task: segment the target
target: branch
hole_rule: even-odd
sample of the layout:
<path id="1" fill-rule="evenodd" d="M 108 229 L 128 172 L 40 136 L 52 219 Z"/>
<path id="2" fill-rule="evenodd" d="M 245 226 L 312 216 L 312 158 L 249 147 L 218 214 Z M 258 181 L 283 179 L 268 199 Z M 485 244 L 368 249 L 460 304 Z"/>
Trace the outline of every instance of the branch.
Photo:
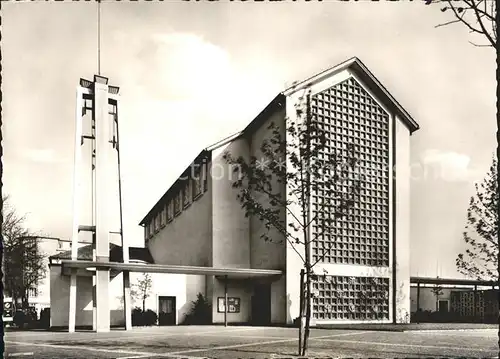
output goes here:
<path id="1" fill-rule="evenodd" d="M 436 25 L 435 24 L 435 28 L 443 27 L 449 25 L 456 23 L 459 23 L 460 21 L 459 19 L 455 19 L 455 20 L 448 21 L 448 22 Z"/>
<path id="2" fill-rule="evenodd" d="M 487 17 L 490 20 L 495 20 L 495 17 L 487 12 L 488 11 L 482 10 L 479 7 L 479 6 L 481 2 L 484 2 L 485 4 L 486 5 L 486 1 L 482 0 L 480 0 L 477 4 L 473 2 L 475 1 L 473 0 L 470 1 L 472 2 L 468 2 L 468 0 L 462 0 L 465 4 L 469 6 L 470 9 L 472 9 L 483 16 Z M 486 10 L 486 6 L 485 5 L 485 8 Z"/>
<path id="3" fill-rule="evenodd" d="M 472 45 L 476 47 L 491 47 L 491 45 L 487 45 L 483 44 L 484 45 L 473 43 L 473 42 L 469 40 L 468 42 Z"/>
<path id="4" fill-rule="evenodd" d="M 463 18 L 465 15 L 465 11 L 460 15 L 459 13 L 452 3 L 451 0 L 446 0 L 446 1 L 449 5 L 449 7 L 453 12 L 458 21 L 462 23 L 472 31 L 470 32 L 475 32 L 481 34 L 482 34 L 482 31 L 475 28 L 471 25 Z"/>
<path id="5" fill-rule="evenodd" d="M 496 45 L 496 41 L 492 39 L 490 34 L 489 33 L 485 28 L 480 14 L 479 15 L 479 10 L 475 3 L 475 0 L 471 0 L 472 5 L 473 3 L 472 9 L 473 9 L 476 16 L 478 22 L 481 28 L 482 32 L 487 38 L 491 45 L 491 46 L 495 47 Z M 466 3 L 468 2 L 465 0 L 461 0 L 463 1 Z"/>
<path id="6" fill-rule="evenodd" d="M 293 217 L 299 224 L 301 227 L 305 227 L 304 226 L 292 211 L 289 209 L 288 204 L 286 201 L 287 200 L 283 201 L 279 198 L 279 196 L 273 194 L 262 187 L 257 190 L 260 192 L 262 192 L 266 194 L 272 199 L 281 204 Z"/>

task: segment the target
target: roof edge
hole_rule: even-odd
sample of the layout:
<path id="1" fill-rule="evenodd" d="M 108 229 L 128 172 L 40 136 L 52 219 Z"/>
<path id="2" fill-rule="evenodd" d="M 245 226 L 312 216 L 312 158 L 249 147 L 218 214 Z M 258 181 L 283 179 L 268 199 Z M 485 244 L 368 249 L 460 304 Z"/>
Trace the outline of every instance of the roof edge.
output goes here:
<path id="1" fill-rule="evenodd" d="M 192 163 L 199 161 L 203 158 L 207 156 L 207 155 L 210 151 L 203 149 L 195 158 L 189 165 L 187 168 L 182 171 L 182 172 L 172 184 L 148 212 L 139 223 L 139 227 L 145 225 L 146 220 L 148 219 L 157 208 L 162 201 L 167 198 L 169 194 L 172 189 L 173 188 L 179 183 L 179 179 L 188 171 Z"/>
<path id="2" fill-rule="evenodd" d="M 191 163 L 195 162 L 201 157 L 206 156 L 213 151 L 243 136 L 249 132 L 259 127 L 259 120 L 267 113 L 273 109 L 280 104 L 280 100 L 284 98 L 284 93 L 279 93 L 243 130 L 233 134 L 218 141 L 202 150 L 200 153 Z M 176 181 L 174 181 L 164 194 L 155 204 L 151 209 L 143 218 L 140 222 L 138 226 L 144 226 L 147 220 L 157 208 L 159 204 L 166 198 L 168 194 L 175 185 L 186 170 L 189 169 L 190 164 L 187 169 L 182 172 Z"/>
<path id="3" fill-rule="evenodd" d="M 352 68 L 366 83 L 367 86 L 372 88 L 374 87 L 379 90 L 381 96 L 394 107 L 395 113 L 402 117 L 402 119 L 409 128 L 411 134 L 420 128 L 419 124 L 412 117 L 390 93 L 358 57 L 351 57 L 351 58 L 339 64 L 329 68 L 291 86 L 283 92 L 285 96 L 289 96 L 296 92 L 308 87 L 314 82 L 320 81 L 333 73 L 341 71 L 348 68 Z"/>

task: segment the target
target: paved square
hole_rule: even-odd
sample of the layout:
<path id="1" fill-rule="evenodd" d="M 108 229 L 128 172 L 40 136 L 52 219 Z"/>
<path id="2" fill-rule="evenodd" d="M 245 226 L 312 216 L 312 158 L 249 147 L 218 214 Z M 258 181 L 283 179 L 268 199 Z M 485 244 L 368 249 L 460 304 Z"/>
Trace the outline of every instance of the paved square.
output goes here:
<path id="1" fill-rule="evenodd" d="M 75 333 L 38 331 L 16 332 L 5 333 L 6 351 L 5 358 L 41 359 L 76 358 L 95 359 L 108 358 L 122 359 L 145 358 L 274 358 L 295 357 L 297 352 L 297 328 L 256 327 L 186 326 L 167 327 L 136 328 L 132 331 L 114 330 L 108 333 L 79 332 Z M 315 329 L 311 330 L 309 357 L 369 357 L 373 358 L 416 357 L 441 357 L 454 358 L 461 357 L 492 358 L 497 356 L 497 329 L 454 331 L 389 332 L 377 331 Z"/>

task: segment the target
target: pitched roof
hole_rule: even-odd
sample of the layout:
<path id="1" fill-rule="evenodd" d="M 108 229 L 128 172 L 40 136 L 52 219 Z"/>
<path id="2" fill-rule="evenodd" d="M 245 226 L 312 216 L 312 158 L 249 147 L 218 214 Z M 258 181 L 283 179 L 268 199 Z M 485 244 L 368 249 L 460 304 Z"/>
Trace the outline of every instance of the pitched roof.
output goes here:
<path id="1" fill-rule="evenodd" d="M 305 80 L 293 85 L 284 91 L 283 94 L 287 96 L 295 92 L 305 88 L 311 84 L 318 82 L 334 74 L 344 70 L 349 69 L 354 72 L 375 95 L 381 101 L 389 108 L 401 117 L 402 121 L 408 126 L 411 133 L 419 129 L 419 125 L 412 117 L 387 90 L 382 84 L 370 71 L 358 57 L 352 57 L 344 62 L 334 66 L 315 75 Z"/>
<path id="2" fill-rule="evenodd" d="M 419 125 L 412 117 L 396 100 L 373 74 L 368 69 L 359 58 L 353 57 L 343 62 L 315 75 L 303 81 L 297 83 L 277 94 L 271 102 L 241 131 L 225 138 L 207 147 L 201 151 L 197 158 L 205 156 L 212 151 L 246 134 L 254 132 L 266 121 L 267 115 L 285 106 L 286 97 L 296 92 L 324 79 L 348 68 L 355 73 L 378 99 L 383 102 L 385 106 L 395 112 L 408 127 L 411 133 L 419 129 Z M 159 209 L 171 190 L 177 185 L 178 179 L 156 203 L 141 221 L 138 225 L 145 225 L 149 218 Z"/>

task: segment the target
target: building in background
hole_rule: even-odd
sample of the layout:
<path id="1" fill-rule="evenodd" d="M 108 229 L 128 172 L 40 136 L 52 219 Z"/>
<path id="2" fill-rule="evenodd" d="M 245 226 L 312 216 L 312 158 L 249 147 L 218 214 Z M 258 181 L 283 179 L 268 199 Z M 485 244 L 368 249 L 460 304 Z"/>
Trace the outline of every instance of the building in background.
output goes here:
<path id="1" fill-rule="evenodd" d="M 421 322 L 462 322 L 497 323 L 499 310 L 498 301 L 498 283 L 494 281 L 467 279 L 463 279 L 416 277 L 411 277 L 411 307 L 412 321 Z"/>
<path id="2" fill-rule="evenodd" d="M 50 269 L 49 265 L 51 256 L 54 256 L 62 252 L 71 250 L 71 241 L 63 239 L 51 237 L 43 237 L 43 236 L 38 239 L 39 243 L 39 249 L 44 255 L 44 260 L 47 270 L 45 278 L 39 282 L 36 287 L 28 289 L 28 302 L 31 307 L 34 307 L 39 318 L 42 309 L 50 307 Z M 80 243 L 79 246 L 85 245 L 87 243 Z"/>

